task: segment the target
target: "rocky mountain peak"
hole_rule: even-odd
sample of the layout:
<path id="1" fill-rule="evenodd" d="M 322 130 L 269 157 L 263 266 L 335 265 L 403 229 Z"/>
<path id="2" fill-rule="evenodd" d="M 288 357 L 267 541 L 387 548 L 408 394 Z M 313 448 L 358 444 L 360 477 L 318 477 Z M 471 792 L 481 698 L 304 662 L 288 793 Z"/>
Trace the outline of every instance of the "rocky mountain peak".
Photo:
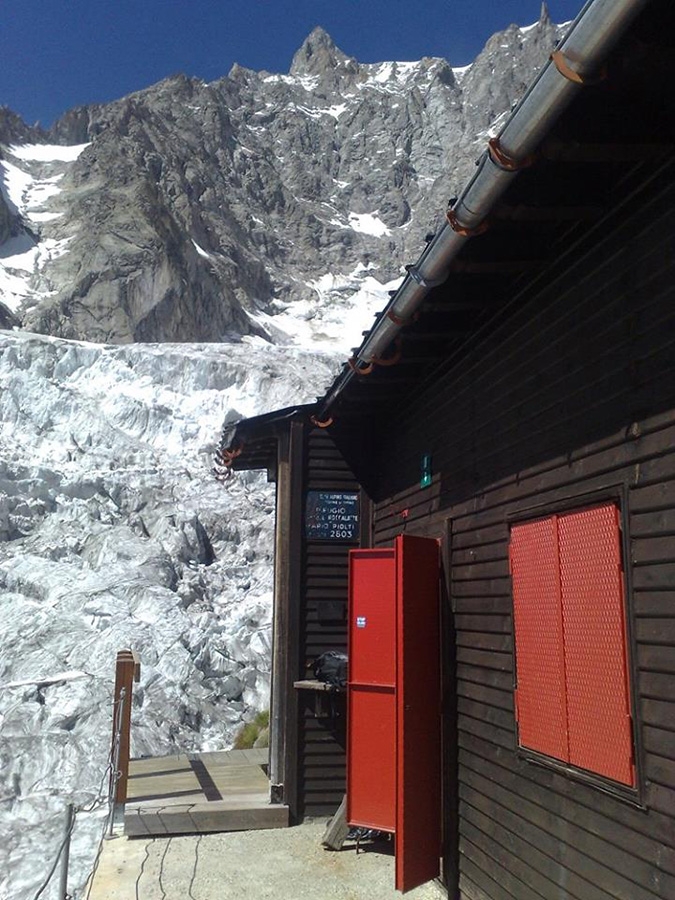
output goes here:
<path id="1" fill-rule="evenodd" d="M 328 33 L 321 27 L 317 26 L 310 33 L 294 56 L 289 73 L 293 76 L 319 75 L 325 72 L 347 64 L 354 61 L 338 48 Z"/>
<path id="2" fill-rule="evenodd" d="M 31 127 L 24 122 L 20 116 L 4 105 L 0 105 L 0 142 L 8 144 L 25 142 L 31 140 L 39 141 L 46 139 L 46 134 L 38 123 Z"/>
<path id="3" fill-rule="evenodd" d="M 0 325 L 105 343 L 144 341 L 218 341 L 251 334 L 291 345 L 300 340 L 294 310 L 303 310 L 302 327 L 314 344 L 333 341 L 333 319 L 366 283 L 374 300 L 419 251 L 424 235 L 435 228 L 444 199 L 456 193 L 473 171 L 474 161 L 561 37 L 544 6 L 539 24 L 520 28 L 515 24 L 491 39 L 473 64 L 454 70 L 444 58 L 360 63 L 340 50 L 323 27 L 314 28 L 295 55 L 289 74 L 257 72 L 235 65 L 228 76 L 210 84 L 178 74 L 112 103 L 70 110 L 46 133 L 26 125 L 11 110 L 0 109 Z"/>

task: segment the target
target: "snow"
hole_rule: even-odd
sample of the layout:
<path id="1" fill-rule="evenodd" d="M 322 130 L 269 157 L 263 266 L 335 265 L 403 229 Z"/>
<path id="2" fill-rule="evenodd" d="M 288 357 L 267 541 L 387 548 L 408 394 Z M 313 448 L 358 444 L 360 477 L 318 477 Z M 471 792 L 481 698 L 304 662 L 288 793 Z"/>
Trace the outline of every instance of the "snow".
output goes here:
<path id="1" fill-rule="evenodd" d="M 43 223 L 53 221 L 62 217 L 63 214 L 59 212 L 40 212 L 30 211 L 30 220 L 35 223 Z"/>
<path id="2" fill-rule="evenodd" d="M 254 338 L 227 345 L 153 345 L 103 346 L 19 332 L 0 332 L 0 643 L 4 650 L 0 664 L 0 898 L 33 899 L 60 842 L 66 802 L 82 807 L 95 803 L 106 780 L 115 653 L 129 646 L 141 655 L 142 674 L 133 708 L 132 753 L 156 755 L 228 747 L 241 723 L 267 704 L 269 685 L 274 489 L 260 473 L 238 473 L 225 487 L 213 479 L 212 460 L 220 424 L 285 406 L 289 397 L 304 403 L 322 393 L 335 375 L 342 354 L 308 352 L 299 346 L 277 347 Z M 78 814 L 71 853 L 71 890 L 80 890 L 91 866 L 103 824 L 105 805 Z M 55 900 L 56 883 L 42 897 Z"/>
<path id="3" fill-rule="evenodd" d="M 452 70 L 456 83 L 459 84 L 472 67 L 472 64 L 471 64 L 461 67 L 452 68 Z"/>
<path id="4" fill-rule="evenodd" d="M 328 107 L 317 107 L 311 108 L 303 105 L 289 104 L 288 109 L 294 109 L 314 119 L 320 119 L 325 116 L 330 116 L 338 120 L 348 107 L 348 105 L 345 103 Z"/>
<path id="5" fill-rule="evenodd" d="M 376 210 L 375 212 L 363 214 L 349 213 L 349 224 L 352 229 L 357 232 L 379 237 L 390 235 L 391 231 L 379 217 Z"/>
<path id="6" fill-rule="evenodd" d="M 11 682 L 4 684 L 0 684 L 0 690 L 4 690 L 32 685 L 48 686 L 67 682 L 91 677 L 87 672 L 74 670 L 70 670 L 51 675 L 41 676 L 34 678 Z"/>
<path id="7" fill-rule="evenodd" d="M 6 160 L 0 161 L 0 173 L 2 174 L 1 187 L 4 198 L 13 213 L 19 212 L 24 205 L 24 199 L 35 180 L 29 174 Z"/>
<path id="8" fill-rule="evenodd" d="M 251 316 L 256 323 L 270 334 L 276 342 L 308 350 L 323 350 L 328 353 L 338 351 L 340 360 L 344 360 L 354 345 L 361 343 L 361 332 L 372 327 L 374 315 L 384 307 L 389 299 L 389 292 L 400 285 L 401 279 L 383 284 L 371 274 L 371 268 L 359 264 L 350 274 L 328 273 L 306 284 L 310 291 L 305 299 L 291 304 L 276 303 L 277 313 L 272 315 L 261 312 Z"/>
<path id="9" fill-rule="evenodd" d="M 0 189 L 11 213 L 16 217 L 15 229 L 19 234 L 5 242 L 0 249 L 0 302 L 12 312 L 16 312 L 23 304 L 35 303 L 50 293 L 49 279 L 44 277 L 46 267 L 65 253 L 73 236 L 50 236 L 49 224 L 61 218 L 63 213 L 50 207 L 61 192 L 60 183 L 69 168 L 88 145 L 12 145 L 7 151 L 14 161 L 0 160 Z M 40 236 L 38 241 L 33 236 L 37 230 Z"/>
<path id="10" fill-rule="evenodd" d="M 22 303 L 35 300 L 45 294 L 34 290 L 31 286 L 34 275 L 42 270 L 46 264 L 57 259 L 66 252 L 71 238 L 65 238 L 61 240 L 47 239 L 37 243 L 25 233 L 13 238 L 11 238 L 0 247 L 0 301 L 12 312 L 18 310 Z"/>
<path id="11" fill-rule="evenodd" d="M 11 273 L 0 263 L 0 297 L 4 305 L 12 312 L 16 311 L 29 294 L 24 278 Z"/>
<path id="12" fill-rule="evenodd" d="M 444 67 L 448 64 L 440 58 L 429 58 L 422 61 L 391 61 L 373 64 L 362 65 L 361 70 L 365 77 L 354 85 L 356 91 L 373 90 L 380 92 L 400 95 L 401 91 L 407 91 L 415 84 L 419 85 L 429 82 L 435 75 L 440 65 Z"/>
<path id="13" fill-rule="evenodd" d="M 376 82 L 383 83 L 387 82 L 392 76 L 394 67 L 393 63 L 389 62 L 381 65 L 376 71 L 373 77 Z"/>
<path id="14" fill-rule="evenodd" d="M 391 61 L 368 67 L 372 70 L 371 80 L 381 85 L 385 85 L 393 80 L 399 85 L 404 85 L 420 70 L 420 64 L 418 61 L 414 62 L 405 61 Z"/>
<path id="15" fill-rule="evenodd" d="M 9 147 L 9 152 L 15 157 L 22 160 L 48 162 L 55 161 L 70 162 L 74 162 L 91 143 L 85 143 L 77 145 L 59 145 L 37 144 L 14 145 Z"/>
<path id="16" fill-rule="evenodd" d="M 524 35 L 530 34 L 534 31 L 540 26 L 540 22 L 538 21 L 528 26 L 523 26 L 519 28 L 520 33 Z M 571 25 L 572 25 L 574 20 L 570 20 L 557 25 L 558 31 L 566 29 Z"/>
<path id="17" fill-rule="evenodd" d="M 214 257 L 206 251 L 192 238 L 193 247 L 194 246 L 198 254 L 202 257 L 210 260 Z"/>
<path id="18" fill-rule="evenodd" d="M 343 104 L 334 105 L 325 110 L 327 114 L 333 117 L 337 120 L 348 108 L 348 104 L 342 103 Z"/>
<path id="19" fill-rule="evenodd" d="M 319 83 L 319 76 L 303 75 L 280 75 L 277 74 L 264 77 L 263 82 L 268 84 L 281 83 L 292 86 L 298 86 L 308 92 L 315 90 Z"/>
<path id="20" fill-rule="evenodd" d="M 61 193 L 61 188 L 57 185 L 63 176 L 57 175 L 52 178 L 44 179 L 39 181 L 35 180 L 28 188 L 25 199 L 25 210 L 26 216 L 30 219 L 35 208 L 40 207 L 50 199 Z"/>

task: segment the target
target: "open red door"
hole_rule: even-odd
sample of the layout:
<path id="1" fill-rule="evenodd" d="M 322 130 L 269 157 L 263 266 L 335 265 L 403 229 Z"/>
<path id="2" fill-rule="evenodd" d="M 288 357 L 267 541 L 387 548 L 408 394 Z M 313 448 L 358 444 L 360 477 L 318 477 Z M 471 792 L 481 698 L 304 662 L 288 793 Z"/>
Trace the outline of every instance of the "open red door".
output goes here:
<path id="1" fill-rule="evenodd" d="M 395 832 L 396 788 L 396 651 L 396 567 L 394 549 L 380 549 L 351 551 L 350 558 L 349 606 L 350 610 L 349 649 L 347 779 L 347 820 L 350 825 Z"/>
<path id="2" fill-rule="evenodd" d="M 441 746 L 439 548 L 437 540 L 403 535 L 396 538 L 397 583 L 397 783 L 396 824 L 396 889 L 407 891 L 440 875 L 441 837 Z"/>
<path id="3" fill-rule="evenodd" d="M 396 888 L 406 892 L 440 874 L 441 838 L 441 750 L 439 548 L 437 540 L 400 535 L 392 548 L 350 551 L 347 788 L 347 820 L 350 825 L 363 826 L 396 833 Z"/>

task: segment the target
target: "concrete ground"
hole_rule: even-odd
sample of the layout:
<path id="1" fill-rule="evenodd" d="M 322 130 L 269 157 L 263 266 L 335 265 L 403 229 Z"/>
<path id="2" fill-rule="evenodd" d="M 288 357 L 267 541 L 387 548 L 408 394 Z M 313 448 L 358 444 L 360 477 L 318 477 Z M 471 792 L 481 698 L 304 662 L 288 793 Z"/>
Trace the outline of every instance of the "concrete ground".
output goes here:
<path id="1" fill-rule="evenodd" d="M 394 861 L 391 843 L 364 843 L 358 855 L 351 840 L 338 852 L 325 850 L 320 843 L 325 827 L 323 822 L 282 829 L 146 839 L 119 837 L 106 840 L 89 894 L 89 900 L 367 900 L 398 900 L 401 896 L 394 888 Z M 441 900 L 446 894 L 432 882 L 408 893 L 409 900 Z"/>

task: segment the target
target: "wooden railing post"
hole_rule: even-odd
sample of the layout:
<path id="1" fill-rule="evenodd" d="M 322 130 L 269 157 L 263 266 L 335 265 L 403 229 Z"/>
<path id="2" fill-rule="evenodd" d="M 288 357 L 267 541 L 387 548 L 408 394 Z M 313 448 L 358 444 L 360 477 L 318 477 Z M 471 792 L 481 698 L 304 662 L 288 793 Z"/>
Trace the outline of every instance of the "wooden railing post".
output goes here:
<path id="1" fill-rule="evenodd" d="M 110 793 L 115 805 L 124 804 L 126 800 L 130 752 L 130 735 L 133 683 L 140 681 L 140 662 L 136 653 L 131 650 L 123 650 L 118 652 L 116 660 L 116 671 L 113 710 L 112 739 L 112 764 Z"/>

